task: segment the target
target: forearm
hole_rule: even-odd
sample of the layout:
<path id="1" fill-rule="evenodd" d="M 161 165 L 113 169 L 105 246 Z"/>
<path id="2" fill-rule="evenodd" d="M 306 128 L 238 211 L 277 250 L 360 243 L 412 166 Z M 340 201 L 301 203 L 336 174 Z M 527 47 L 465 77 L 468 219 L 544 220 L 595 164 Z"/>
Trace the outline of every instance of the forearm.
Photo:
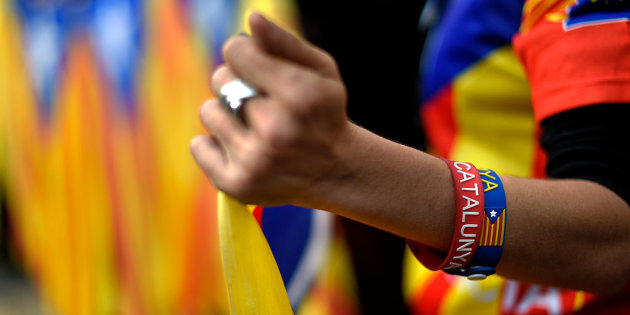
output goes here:
<path id="1" fill-rule="evenodd" d="M 524 281 L 605 293 L 614 292 L 627 284 L 630 279 L 630 208 L 620 197 L 601 185 L 583 180 L 546 180 L 503 177 L 509 209 L 508 233 L 502 260 L 498 267 L 499 273 L 507 277 Z"/>
<path id="2" fill-rule="evenodd" d="M 212 134 L 198 137 L 191 146 L 194 157 L 217 187 L 244 202 L 267 205 L 292 203 L 303 206 L 327 210 L 419 242 L 442 252 L 449 250 L 455 224 L 455 193 L 450 171 L 443 161 L 426 153 L 389 141 L 348 122 L 345 112 L 346 95 L 340 76 L 332 59 L 321 51 L 300 41 L 255 14 L 250 20 L 252 38 L 236 37 L 225 45 L 225 58 L 228 65 L 215 72 L 212 84 L 216 91 L 237 75 L 263 92 L 246 103 L 241 121 L 233 118 L 215 99 L 208 102 L 201 109 L 202 122 Z M 498 266 L 499 273 L 515 280 L 600 292 L 613 291 L 628 282 L 630 266 L 630 211 L 628 204 L 607 188 L 587 181 L 569 180 L 533 180 L 501 176 L 507 199 L 507 223 L 503 257 Z"/>
<path id="3" fill-rule="evenodd" d="M 630 210 L 624 201 L 605 187 L 584 180 L 537 180 L 502 176 L 508 205 L 507 231 L 503 257 L 497 271 L 508 278 L 528 282 L 600 292 L 616 291 L 630 279 Z M 444 252 L 448 251 L 453 233 L 455 205 L 455 194 L 449 171 L 444 162 L 428 154 L 386 140 L 355 126 L 351 126 L 346 140 L 340 141 L 340 170 L 334 180 L 320 185 L 313 205 L 374 226 L 422 243 Z"/>

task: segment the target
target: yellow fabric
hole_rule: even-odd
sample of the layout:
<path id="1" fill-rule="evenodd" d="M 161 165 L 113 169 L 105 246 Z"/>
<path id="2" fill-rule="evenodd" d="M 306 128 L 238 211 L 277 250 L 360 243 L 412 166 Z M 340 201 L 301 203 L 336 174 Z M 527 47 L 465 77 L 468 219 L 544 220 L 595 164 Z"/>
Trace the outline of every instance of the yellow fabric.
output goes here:
<path id="1" fill-rule="evenodd" d="M 503 281 L 499 276 L 492 276 L 487 279 L 482 281 L 471 281 L 460 277 L 456 278 L 456 283 L 450 289 L 445 297 L 445 301 L 451 301 L 442 304 L 441 310 L 441 314 L 448 315 L 475 314 L 491 314 L 495 313 L 499 310 L 500 292 Z"/>
<path id="2" fill-rule="evenodd" d="M 465 71 L 454 81 L 453 88 L 455 123 L 459 128 L 450 159 L 472 162 L 479 168 L 491 168 L 500 174 L 526 177 L 532 174 L 535 141 L 534 122 L 529 95 L 529 90 L 524 71 L 513 52 L 511 45 L 494 51 L 485 58 Z M 487 97 L 488 91 L 493 91 L 492 97 Z"/>
<path id="3" fill-rule="evenodd" d="M 259 225 L 246 206 L 223 193 L 219 193 L 218 202 L 218 212 L 219 234 L 222 263 L 225 275 L 230 305 L 231 314 L 293 314 L 283 282 L 272 253 Z"/>
<path id="4" fill-rule="evenodd" d="M 249 26 L 247 22 L 248 16 L 253 12 L 257 12 L 261 13 L 270 20 L 284 28 L 299 36 L 301 32 L 299 25 L 299 16 L 297 7 L 294 1 L 288 0 L 242 0 L 240 3 L 242 15 L 241 14 L 240 22 L 243 31 L 249 33 Z"/>

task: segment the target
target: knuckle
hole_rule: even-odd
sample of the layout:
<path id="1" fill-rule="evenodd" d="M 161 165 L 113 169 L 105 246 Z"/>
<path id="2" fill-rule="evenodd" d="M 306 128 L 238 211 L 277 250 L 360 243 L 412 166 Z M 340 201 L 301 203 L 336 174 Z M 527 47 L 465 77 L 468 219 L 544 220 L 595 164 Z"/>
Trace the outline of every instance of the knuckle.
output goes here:
<path id="1" fill-rule="evenodd" d="M 222 52 L 225 57 L 231 56 L 240 50 L 244 43 L 242 39 L 243 38 L 236 37 L 232 37 L 227 40 L 223 46 L 223 48 Z"/>
<path id="2" fill-rule="evenodd" d="M 267 140 L 270 147 L 279 150 L 291 147 L 296 143 L 295 137 L 290 135 L 286 132 L 284 132 L 278 128 L 270 130 L 267 136 Z"/>
<path id="3" fill-rule="evenodd" d="M 283 71 L 280 77 L 284 84 L 289 88 L 281 90 L 288 94 L 292 90 L 299 87 L 304 84 L 304 72 L 296 68 L 292 67 Z"/>
<path id="4" fill-rule="evenodd" d="M 305 87 L 299 91 L 299 99 L 301 99 L 300 106 L 300 112 L 308 117 L 319 112 L 322 108 L 326 106 L 328 102 L 329 92 L 326 87 L 320 79 L 310 80 L 308 87 Z"/>
<path id="5" fill-rule="evenodd" d="M 325 84 L 324 79 L 319 77 L 312 81 L 312 87 L 309 91 L 308 95 L 311 103 L 320 104 L 325 102 L 329 92 L 328 86 Z"/>
<path id="6" fill-rule="evenodd" d="M 283 90 L 283 93 L 282 97 L 285 102 L 292 104 L 300 104 L 309 101 L 312 97 L 316 95 L 316 83 L 312 76 L 305 72 L 297 69 L 294 69 L 286 72 L 284 80 L 288 88 Z"/>
<path id="7" fill-rule="evenodd" d="M 336 62 L 334 58 L 331 54 L 324 50 L 321 49 L 319 50 L 323 66 L 324 65 L 333 65 L 333 67 L 336 63 Z"/>
<path id="8" fill-rule="evenodd" d="M 330 76 L 336 78 L 340 78 L 340 73 L 335 58 L 328 52 L 320 48 L 316 48 L 319 56 L 319 60 L 318 64 L 320 68 L 318 69 L 322 74 L 326 76 Z"/>
<path id="9" fill-rule="evenodd" d="M 347 97 L 348 97 L 346 88 L 344 84 L 339 84 L 339 82 L 335 82 L 329 81 L 325 83 L 327 87 L 327 88 L 330 93 L 332 101 L 345 104 L 347 101 Z"/>
<path id="10" fill-rule="evenodd" d="M 269 121 L 267 124 L 261 127 L 261 134 L 264 138 L 269 147 L 276 151 L 280 151 L 291 147 L 297 142 L 297 137 L 291 129 L 286 123 L 281 123 L 274 121 Z"/>

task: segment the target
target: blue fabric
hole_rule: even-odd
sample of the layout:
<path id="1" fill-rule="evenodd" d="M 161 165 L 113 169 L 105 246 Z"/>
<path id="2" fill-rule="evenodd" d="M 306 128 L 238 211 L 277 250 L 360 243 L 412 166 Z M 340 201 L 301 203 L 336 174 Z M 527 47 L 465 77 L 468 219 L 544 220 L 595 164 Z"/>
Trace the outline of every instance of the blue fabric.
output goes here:
<path id="1" fill-rule="evenodd" d="M 425 46 L 422 64 L 422 100 L 425 101 L 431 98 L 443 88 L 450 85 L 457 75 L 470 66 L 482 59 L 490 52 L 500 47 L 510 44 L 513 35 L 519 29 L 524 1 L 520 0 L 496 1 L 474 0 L 452 1 L 454 8 L 449 8 L 433 28 Z M 490 28 L 494 32 L 487 32 Z"/>
<path id="2" fill-rule="evenodd" d="M 303 255 L 311 230 L 313 210 L 289 205 L 275 207 L 265 207 L 263 212 L 262 221 L 262 228 L 275 258 L 285 285 L 288 286 Z"/>

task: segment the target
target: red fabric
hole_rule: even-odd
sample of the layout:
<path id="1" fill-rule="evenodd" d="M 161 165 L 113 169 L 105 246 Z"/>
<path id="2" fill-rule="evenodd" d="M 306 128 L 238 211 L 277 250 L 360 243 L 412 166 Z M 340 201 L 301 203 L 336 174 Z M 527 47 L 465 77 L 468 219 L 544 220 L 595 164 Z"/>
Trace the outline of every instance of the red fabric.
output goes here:
<path id="1" fill-rule="evenodd" d="M 433 277 L 429 281 L 428 285 L 422 290 L 418 290 L 412 297 L 410 302 L 410 306 L 412 314 L 433 315 L 439 314 L 442 304 L 446 298 L 446 294 L 450 287 L 453 279 L 455 276 L 444 273 L 434 273 Z"/>
<path id="2" fill-rule="evenodd" d="M 260 206 L 256 206 L 253 211 L 252 213 L 261 228 L 262 228 L 262 218 L 264 207 Z"/>
<path id="3" fill-rule="evenodd" d="M 565 31 L 561 23 L 545 21 L 538 22 L 530 31 L 515 36 L 514 43 L 515 50 L 524 65 L 531 86 L 534 114 L 537 122 L 560 112 L 583 106 L 600 103 L 609 103 L 630 102 L 630 22 L 617 22 L 578 28 Z"/>
<path id="4" fill-rule="evenodd" d="M 444 157 L 448 157 L 453 146 L 458 129 L 455 123 L 454 118 L 452 98 L 452 89 L 450 85 L 440 92 L 432 99 L 425 103 L 421 110 L 421 116 L 422 124 L 427 131 L 426 135 L 432 147 L 433 153 Z M 440 132 L 430 132 L 428 131 L 439 131 Z"/>

